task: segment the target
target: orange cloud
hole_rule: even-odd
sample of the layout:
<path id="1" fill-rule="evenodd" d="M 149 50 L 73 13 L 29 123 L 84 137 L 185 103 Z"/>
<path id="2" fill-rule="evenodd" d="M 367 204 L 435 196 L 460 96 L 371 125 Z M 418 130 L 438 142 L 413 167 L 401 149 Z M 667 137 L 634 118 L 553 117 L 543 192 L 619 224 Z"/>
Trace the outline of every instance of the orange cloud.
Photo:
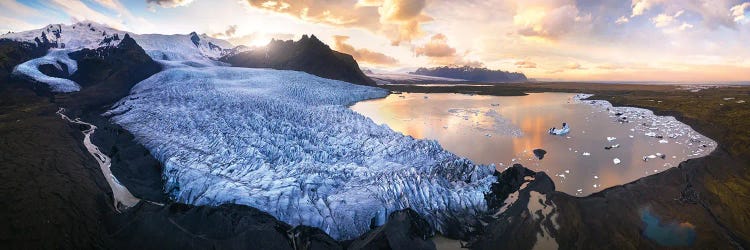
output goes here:
<path id="1" fill-rule="evenodd" d="M 581 65 L 581 64 L 573 62 L 574 63 L 569 63 L 566 67 L 566 69 L 579 70 L 587 69 Z"/>
<path id="2" fill-rule="evenodd" d="M 164 8 L 171 8 L 188 5 L 194 1 L 192 0 L 146 0 L 147 4 L 150 6 L 156 5 L 160 6 Z"/>
<path id="3" fill-rule="evenodd" d="M 447 44 L 447 38 L 444 34 L 438 33 L 440 34 L 433 35 L 431 39 L 426 43 L 421 46 L 415 48 L 414 50 L 417 56 L 438 57 L 452 57 L 456 55 L 456 49 Z"/>
<path id="4" fill-rule="evenodd" d="M 573 31 L 578 28 L 584 28 L 590 23 L 592 18 L 590 14 L 584 15 L 577 8 L 575 2 L 562 0 L 554 1 L 518 1 L 516 8 L 516 13 L 513 18 L 513 23 L 516 25 L 518 34 L 529 37 L 537 37 L 549 39 L 556 39 Z"/>
<path id="5" fill-rule="evenodd" d="M 426 0 L 378 0 L 344 1 L 315 0 L 301 1 L 267 0 L 245 0 L 250 7 L 286 14 L 310 22 L 349 27 L 359 27 L 384 34 L 396 45 L 422 36 L 421 24 L 433 19 L 422 12 L 427 4 Z"/>
<path id="6" fill-rule="evenodd" d="M 211 35 L 212 37 L 225 38 L 229 38 L 233 37 L 236 33 L 238 25 L 231 25 L 229 26 L 228 26 L 226 30 L 222 32 L 212 33 Z"/>
<path id="7" fill-rule="evenodd" d="M 334 36 L 336 50 L 340 52 L 349 54 L 353 56 L 357 61 L 371 64 L 382 65 L 394 65 L 399 62 L 394 58 L 386 55 L 382 53 L 371 51 L 367 49 L 357 49 L 350 45 L 345 42 L 350 38 L 347 36 Z"/>
<path id="8" fill-rule="evenodd" d="M 537 66 L 537 64 L 533 62 L 529 61 L 519 61 L 514 64 L 519 68 L 536 68 Z"/>

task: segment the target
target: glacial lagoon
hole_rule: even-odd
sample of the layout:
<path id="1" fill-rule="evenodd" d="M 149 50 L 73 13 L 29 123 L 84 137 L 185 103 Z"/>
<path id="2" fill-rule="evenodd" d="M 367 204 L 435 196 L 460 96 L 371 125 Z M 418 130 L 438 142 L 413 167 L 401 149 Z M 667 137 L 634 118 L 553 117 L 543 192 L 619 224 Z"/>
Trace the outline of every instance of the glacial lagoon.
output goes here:
<path id="1" fill-rule="evenodd" d="M 612 107 L 608 102 L 583 100 L 587 95 L 568 93 L 531 93 L 525 96 L 493 96 L 450 93 L 427 94 L 419 93 L 395 93 L 383 98 L 364 101 L 354 104 L 351 109 L 372 119 L 375 123 L 385 125 L 396 131 L 416 138 L 434 140 L 449 151 L 478 163 L 495 165 L 496 169 L 502 170 L 517 162 L 536 171 L 544 171 L 555 181 L 556 189 L 573 195 L 584 196 L 606 188 L 625 183 L 678 166 L 680 162 L 708 154 L 716 147 L 716 143 L 710 139 L 701 135 L 672 117 L 655 115 L 649 110 L 624 107 Z M 561 128 L 564 121 L 570 125 L 570 132 L 564 135 L 549 135 L 548 130 L 554 127 Z M 546 153 L 541 160 L 533 153 L 533 149 L 544 149 Z"/>

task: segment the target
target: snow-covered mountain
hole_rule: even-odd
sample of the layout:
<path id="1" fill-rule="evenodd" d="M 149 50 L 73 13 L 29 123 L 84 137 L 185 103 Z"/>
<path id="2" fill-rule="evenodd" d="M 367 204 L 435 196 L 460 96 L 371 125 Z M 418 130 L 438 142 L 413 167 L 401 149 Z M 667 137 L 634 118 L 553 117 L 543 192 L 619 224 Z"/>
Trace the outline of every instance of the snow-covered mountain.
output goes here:
<path id="1" fill-rule="evenodd" d="M 129 33 L 132 38 L 154 59 L 168 64 L 177 62 L 186 63 L 196 66 L 221 65 L 217 60 L 223 56 L 236 52 L 232 43 L 193 32 L 189 34 L 164 35 L 160 34 L 137 34 Z M 60 24 L 51 24 L 39 29 L 0 35 L 0 39 L 7 39 L 40 44 L 45 43 L 51 43 L 54 47 L 71 51 L 87 48 L 92 49 L 100 47 L 117 45 L 127 32 L 118 30 L 95 22 L 79 22 L 70 25 Z"/>

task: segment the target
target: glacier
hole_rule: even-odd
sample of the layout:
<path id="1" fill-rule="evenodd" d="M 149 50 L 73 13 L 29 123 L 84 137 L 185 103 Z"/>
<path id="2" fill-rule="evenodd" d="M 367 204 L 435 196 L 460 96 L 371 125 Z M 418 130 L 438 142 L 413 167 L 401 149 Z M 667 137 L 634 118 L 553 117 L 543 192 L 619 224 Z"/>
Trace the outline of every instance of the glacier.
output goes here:
<path id="1" fill-rule="evenodd" d="M 71 75 L 77 71 L 77 61 L 70 59 L 68 55 L 71 51 L 66 49 L 50 49 L 45 56 L 38 58 L 32 59 L 16 66 L 12 71 L 12 75 L 29 79 L 33 81 L 48 84 L 52 92 L 74 92 L 80 90 L 80 85 L 71 80 L 49 76 L 46 75 L 39 70 L 39 66 L 46 64 L 51 64 L 59 70 L 63 70 L 62 65 L 66 66 L 68 74 Z"/>
<path id="2" fill-rule="evenodd" d="M 484 195 L 495 180 L 495 166 L 476 165 L 443 149 L 436 141 L 413 139 L 350 110 L 348 106 L 358 101 L 386 96 L 388 92 L 383 89 L 321 78 L 303 72 L 214 66 L 210 67 L 171 67 L 135 85 L 129 94 L 104 114 L 135 135 L 137 141 L 146 147 L 164 166 L 165 191 L 176 201 L 200 205 L 243 204 L 261 209 L 292 225 L 306 225 L 320 228 L 336 239 L 351 239 L 369 230 L 371 224 L 382 224 L 388 212 L 411 207 L 424 217 L 439 232 L 458 222 L 488 210 Z"/>

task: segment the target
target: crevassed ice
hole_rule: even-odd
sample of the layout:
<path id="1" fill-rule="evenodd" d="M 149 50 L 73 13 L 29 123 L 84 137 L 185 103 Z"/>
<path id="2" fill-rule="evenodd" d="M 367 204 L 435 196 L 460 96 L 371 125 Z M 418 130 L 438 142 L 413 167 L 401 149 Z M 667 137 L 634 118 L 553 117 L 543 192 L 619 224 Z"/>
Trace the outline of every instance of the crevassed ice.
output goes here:
<path id="1" fill-rule="evenodd" d="M 229 203 L 246 204 L 266 211 L 292 225 L 302 224 L 321 228 L 337 239 L 353 238 L 367 231 L 373 218 L 380 224 L 384 213 L 410 207 L 422 215 L 438 230 L 444 229 L 448 222 L 467 217 L 486 210 L 484 194 L 495 179 L 492 175 L 494 166 L 479 166 L 444 150 L 436 141 L 415 139 L 396 132 L 348 109 L 346 105 L 369 98 L 378 98 L 387 95 L 386 90 L 316 77 L 302 72 L 221 67 L 194 68 L 184 67 L 167 69 L 136 85 L 129 96 L 120 101 L 109 113 L 114 121 L 127 129 L 165 165 L 164 174 L 167 190 L 176 201 L 202 205 Z"/>
<path id="2" fill-rule="evenodd" d="M 77 62 L 68 57 L 69 50 L 59 49 L 50 49 L 47 54 L 43 57 L 32 59 L 16 66 L 13 70 L 12 74 L 16 76 L 25 77 L 37 82 L 48 84 L 52 92 L 72 92 L 80 90 L 80 86 L 73 81 L 66 79 L 48 76 L 44 74 L 39 70 L 39 66 L 46 64 L 50 64 L 56 67 L 57 69 L 62 70 L 62 65 L 66 66 L 69 74 L 73 74 L 77 69 Z"/>

